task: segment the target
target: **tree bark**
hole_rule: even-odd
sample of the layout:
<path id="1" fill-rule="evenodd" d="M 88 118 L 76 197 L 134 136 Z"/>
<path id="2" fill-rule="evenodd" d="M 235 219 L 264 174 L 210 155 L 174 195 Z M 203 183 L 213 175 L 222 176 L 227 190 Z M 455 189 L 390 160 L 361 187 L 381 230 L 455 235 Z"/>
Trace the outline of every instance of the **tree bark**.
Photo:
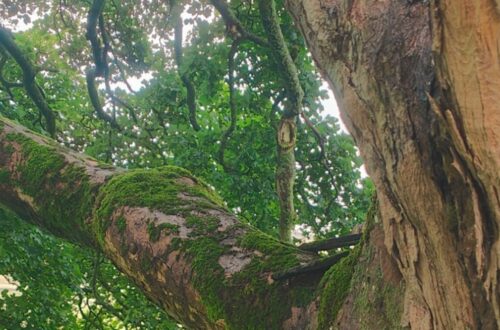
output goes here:
<path id="1" fill-rule="evenodd" d="M 495 329 L 500 326 L 499 291 L 498 282 L 500 250 L 499 230 L 500 220 L 500 111 L 498 101 L 500 97 L 500 14 L 493 0 L 466 1 L 448 0 L 434 1 L 286 0 L 287 6 L 304 36 L 315 61 L 334 91 L 345 123 L 355 139 L 377 189 L 387 250 L 397 262 L 406 284 L 402 325 L 417 329 Z"/>
<path id="2" fill-rule="evenodd" d="M 192 329 L 213 329 L 276 328 L 297 329 L 314 328 L 317 316 L 316 288 L 323 272 L 310 272 L 282 281 L 272 279 L 274 273 L 319 260 L 318 256 L 278 241 L 242 223 L 225 208 L 224 204 L 208 186 L 185 170 L 173 166 L 149 170 L 125 171 L 101 164 L 91 158 L 66 150 L 50 140 L 31 132 L 0 117 L 0 202 L 28 220 L 66 239 L 101 250 L 116 266 L 136 283 L 148 297 L 162 307 L 175 319 Z"/>

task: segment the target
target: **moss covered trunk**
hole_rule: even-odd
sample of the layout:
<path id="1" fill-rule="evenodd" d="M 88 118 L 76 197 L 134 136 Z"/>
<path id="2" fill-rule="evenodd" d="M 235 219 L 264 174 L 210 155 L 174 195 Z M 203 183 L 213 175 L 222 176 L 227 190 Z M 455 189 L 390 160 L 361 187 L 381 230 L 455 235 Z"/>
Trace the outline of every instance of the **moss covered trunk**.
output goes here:
<path id="1" fill-rule="evenodd" d="M 0 202 L 30 221 L 61 237 L 101 250 L 151 298 L 178 321 L 193 329 L 260 329 L 269 328 L 303 329 L 309 326 L 314 327 L 317 314 L 316 288 L 321 274 L 308 274 L 284 281 L 273 281 L 273 273 L 319 258 L 276 240 L 242 223 L 225 208 L 224 204 L 207 185 L 183 169 L 170 167 L 148 170 L 124 171 L 100 164 L 94 160 L 62 148 L 50 140 L 32 133 L 17 125 L 0 118 Z"/>
<path id="2" fill-rule="evenodd" d="M 500 244 L 499 234 L 500 218 L 500 72 L 500 16 L 498 1 L 480 0 L 401 1 L 397 0 L 287 0 L 287 8 L 302 31 L 314 59 L 335 92 L 343 118 L 359 147 L 368 171 L 376 185 L 384 233 L 385 248 L 396 261 L 405 283 L 404 302 L 401 324 L 417 329 L 495 329 L 500 326 L 499 288 Z M 351 329 L 345 322 L 351 322 L 348 317 L 339 321 L 338 326 Z"/>

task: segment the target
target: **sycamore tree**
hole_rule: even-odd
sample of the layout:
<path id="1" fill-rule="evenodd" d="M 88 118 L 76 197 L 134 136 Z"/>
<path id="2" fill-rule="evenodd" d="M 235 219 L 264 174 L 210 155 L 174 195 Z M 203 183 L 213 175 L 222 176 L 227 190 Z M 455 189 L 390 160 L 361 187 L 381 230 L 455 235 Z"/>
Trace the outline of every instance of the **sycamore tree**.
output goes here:
<path id="1" fill-rule="evenodd" d="M 30 140 L 34 135 L 9 131 L 18 125 L 2 118 L 2 197 L 1 272 L 17 282 L 19 296 L 3 293 L 0 326 L 7 328 L 53 329 L 63 325 L 73 328 L 178 328 L 178 321 L 192 328 L 211 327 L 213 322 L 230 325 L 223 302 L 242 309 L 247 295 L 257 302 L 263 270 L 284 271 L 304 261 L 323 260 L 273 240 L 272 236 L 290 243 L 293 228 L 301 235 L 324 238 L 345 234 L 364 220 L 371 193 L 370 181 L 360 179 L 360 160 L 351 137 L 341 132 L 336 118 L 322 115 L 326 92 L 298 31 L 280 3 L 225 2 L 171 1 L 78 1 L 38 1 L 6 2 L 0 5 L 0 114 L 54 140 Z M 145 272 L 157 271 L 173 251 L 193 265 L 191 271 L 176 274 L 193 287 L 190 299 L 173 292 L 160 292 L 146 283 Z M 243 269 L 250 260 L 252 248 L 257 254 L 276 250 L 282 260 L 256 262 L 230 287 L 239 291 L 247 280 L 255 281 L 237 301 L 220 296 L 228 274 Z M 113 257 L 103 233 L 109 228 L 118 228 L 120 252 L 133 254 L 140 263 L 132 267 Z M 266 303 L 258 308 L 270 315 L 258 321 L 261 326 L 276 326 L 286 316 L 276 294 L 269 303 L 275 311 L 272 316 Z M 20 166 L 28 171 L 17 177 L 6 164 L 15 159 L 16 147 L 25 157 Z M 141 221 L 147 238 L 142 245 L 124 238 L 142 231 L 129 221 Z M 314 281 L 302 287 L 296 299 L 311 300 L 315 294 Z M 239 316 L 240 327 L 260 318 L 258 309 Z M 59 145 L 90 156 L 73 163 Z M 220 233 L 216 220 L 220 217 L 230 217 L 228 235 Z M 8 197 L 9 192 L 27 190 L 33 201 Z M 253 233 L 244 244 L 239 237 L 246 231 Z M 216 261 L 228 251 L 226 267 Z M 97 211 L 97 204 L 109 203 L 106 210 Z M 109 218 L 89 224 L 94 216 Z M 153 304 L 139 290 L 147 289 Z M 43 230 L 26 224 L 20 218 L 40 226 Z M 225 245 L 230 236 L 239 242 Z M 94 173 L 84 171 L 89 166 L 96 169 Z M 280 290 L 281 285 L 272 284 L 273 290 Z M 200 316 L 195 309 L 204 306 Z M 270 235 L 259 234 L 254 227 Z"/>
<path id="2" fill-rule="evenodd" d="M 36 282 L 35 272 L 48 279 L 64 278 L 70 287 L 58 283 L 52 288 L 68 299 L 54 301 L 55 310 L 34 309 L 15 297 L 4 297 L 5 327 L 56 327 L 66 321 L 82 327 L 176 327 L 175 321 L 189 328 L 212 329 L 497 329 L 500 325 L 500 205 L 499 192 L 500 6 L 497 0 L 420 0 L 148 1 L 68 1 L 6 1 L 0 7 L 4 24 L 0 30 L 2 116 L 0 134 L 0 201 L 8 210 L 1 212 L 8 229 L 2 250 L 6 260 L 3 272 L 18 280 L 23 295 L 49 296 L 47 288 Z M 335 250 L 340 238 L 294 246 L 291 234 L 295 225 L 320 238 L 346 233 L 365 216 L 370 185 L 360 180 L 354 144 L 339 132 L 335 120 L 321 116 L 319 79 L 312 61 L 334 92 L 344 120 L 355 141 L 376 189 L 376 201 L 368 214 L 362 241 L 352 252 Z M 32 29 L 13 35 L 8 28 L 35 18 Z M 69 245 L 25 225 L 19 218 L 77 245 Z M 48 267 L 28 268 L 30 257 Z M 141 314 L 130 310 L 130 303 L 140 304 Z M 111 261 L 123 275 L 119 274 L 101 255 Z M 155 304 L 147 305 L 140 292 Z"/>

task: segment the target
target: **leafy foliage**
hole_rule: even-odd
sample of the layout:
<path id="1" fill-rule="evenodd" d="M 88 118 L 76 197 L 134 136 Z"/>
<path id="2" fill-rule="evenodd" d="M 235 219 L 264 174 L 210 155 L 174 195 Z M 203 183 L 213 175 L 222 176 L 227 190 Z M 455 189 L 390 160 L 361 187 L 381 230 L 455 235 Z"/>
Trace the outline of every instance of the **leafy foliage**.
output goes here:
<path id="1" fill-rule="evenodd" d="M 115 329 L 119 328 L 134 329 L 178 329 L 177 324 L 165 316 L 163 311 L 151 302 L 112 265 L 94 252 L 82 247 L 68 243 L 45 233 L 23 222 L 10 212 L 0 207 L 0 224 L 3 229 L 0 233 L 0 273 L 7 274 L 19 284 L 16 294 L 2 293 L 0 303 L 0 328 L 5 329 L 59 329 L 63 326 L 69 329 Z"/>
<path id="2" fill-rule="evenodd" d="M 105 31 L 110 41 L 108 89 L 104 79 L 97 81 L 104 110 L 119 124 L 121 130 L 114 129 L 97 117 L 88 97 L 84 71 L 93 65 L 92 52 L 85 35 L 86 18 L 91 4 L 87 1 L 76 0 L 56 1 L 26 0 L 0 3 L 0 16 L 7 25 L 31 24 L 26 31 L 15 33 L 15 41 L 39 71 L 36 78 L 48 103 L 57 115 L 58 141 L 76 150 L 87 153 L 100 160 L 128 168 L 153 168 L 164 164 L 184 167 L 213 185 L 232 210 L 249 223 L 272 235 L 277 235 L 279 208 L 274 184 L 276 160 L 276 125 L 287 101 L 283 100 L 281 79 L 271 55 L 272 50 L 248 41 L 241 41 L 236 54 L 234 82 L 236 127 L 223 151 L 225 164 L 219 162 L 220 142 L 231 122 L 228 79 L 228 56 L 232 41 L 231 34 L 220 15 L 205 1 L 178 1 L 184 8 L 185 39 L 183 45 L 183 63 L 178 71 L 187 73 L 197 91 L 196 114 L 201 131 L 192 130 L 188 115 L 188 96 L 179 76 L 173 53 L 173 21 L 168 1 L 148 0 L 107 1 L 102 14 Z M 97 257 L 99 267 L 94 267 L 95 259 L 91 252 L 62 242 L 22 223 L 6 211 L 1 211 L 0 218 L 5 229 L 0 240 L 0 273 L 9 274 L 20 282 L 21 297 L 3 296 L 0 318 L 7 328 L 16 328 L 25 320 L 28 328 L 54 328 L 62 324 L 80 328 L 91 327 L 116 328 L 122 326 L 150 329 L 176 327 L 162 313 L 143 298 L 132 285 L 109 264 Z M 341 131 L 336 118 L 321 115 L 326 92 L 321 89 L 321 80 L 298 32 L 285 12 L 281 1 L 276 1 L 285 39 L 300 76 L 300 82 L 304 92 L 303 115 L 298 121 L 298 142 L 295 152 L 297 163 L 295 202 L 300 226 L 306 234 L 328 237 L 349 232 L 354 225 L 364 220 L 372 189 L 369 179 L 361 179 L 360 170 L 361 163 L 351 137 Z M 45 134 L 44 122 L 23 89 L 0 84 L 0 114 Z M 252 1 L 234 0 L 229 3 L 232 11 L 249 33 L 265 38 L 266 32 L 262 27 L 257 6 Z M 0 46 L 0 57 L 6 61 L 0 72 L 8 82 L 21 82 L 21 72 L 11 57 Z M 76 307 L 86 303 L 83 313 Z"/>

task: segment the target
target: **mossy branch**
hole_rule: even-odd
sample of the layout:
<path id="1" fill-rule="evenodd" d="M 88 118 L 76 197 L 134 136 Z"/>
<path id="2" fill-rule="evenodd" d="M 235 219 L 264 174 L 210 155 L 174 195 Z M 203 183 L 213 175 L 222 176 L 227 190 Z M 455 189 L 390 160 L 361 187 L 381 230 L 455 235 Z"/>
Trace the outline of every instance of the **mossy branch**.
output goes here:
<path id="1" fill-rule="evenodd" d="M 296 217 L 294 206 L 295 157 L 294 153 L 294 149 L 296 141 L 296 129 L 294 121 L 296 117 L 302 112 L 302 104 L 304 92 L 301 87 L 297 69 L 290 54 L 281 30 L 274 0 L 259 0 L 258 3 L 263 26 L 267 33 L 267 37 L 272 57 L 277 65 L 277 71 L 280 75 L 282 83 L 286 92 L 287 102 L 284 113 L 282 114 L 280 123 L 277 130 L 277 147 L 276 188 L 280 205 L 280 238 L 285 241 L 291 241 L 291 233 Z"/>
<path id="2" fill-rule="evenodd" d="M 315 303 L 313 293 L 304 298 L 301 292 L 314 292 L 319 282 L 318 276 L 305 276 L 306 281 L 294 282 L 271 280 L 274 273 L 319 259 L 315 255 L 280 242 L 241 222 L 225 208 L 224 204 L 210 187 L 181 168 L 167 167 L 144 170 L 125 171 L 102 165 L 90 158 L 67 150 L 51 140 L 32 133 L 16 124 L 0 118 L 0 203 L 8 207 L 22 217 L 59 236 L 101 251 L 150 298 L 177 320 L 189 328 L 217 329 L 226 328 L 238 329 L 249 328 L 258 329 L 301 328 L 291 316 L 297 306 L 307 306 L 300 319 L 313 323 L 317 315 L 308 306 Z"/>
<path id="3" fill-rule="evenodd" d="M 264 28 L 267 32 L 267 37 L 274 60 L 278 67 L 277 71 L 281 76 L 282 82 L 287 92 L 287 97 L 290 104 L 285 110 L 285 116 L 289 117 L 298 116 L 301 112 L 304 93 L 300 84 L 297 68 L 294 63 L 287 46 L 281 30 L 274 0 L 259 0 L 258 3 Z"/>

